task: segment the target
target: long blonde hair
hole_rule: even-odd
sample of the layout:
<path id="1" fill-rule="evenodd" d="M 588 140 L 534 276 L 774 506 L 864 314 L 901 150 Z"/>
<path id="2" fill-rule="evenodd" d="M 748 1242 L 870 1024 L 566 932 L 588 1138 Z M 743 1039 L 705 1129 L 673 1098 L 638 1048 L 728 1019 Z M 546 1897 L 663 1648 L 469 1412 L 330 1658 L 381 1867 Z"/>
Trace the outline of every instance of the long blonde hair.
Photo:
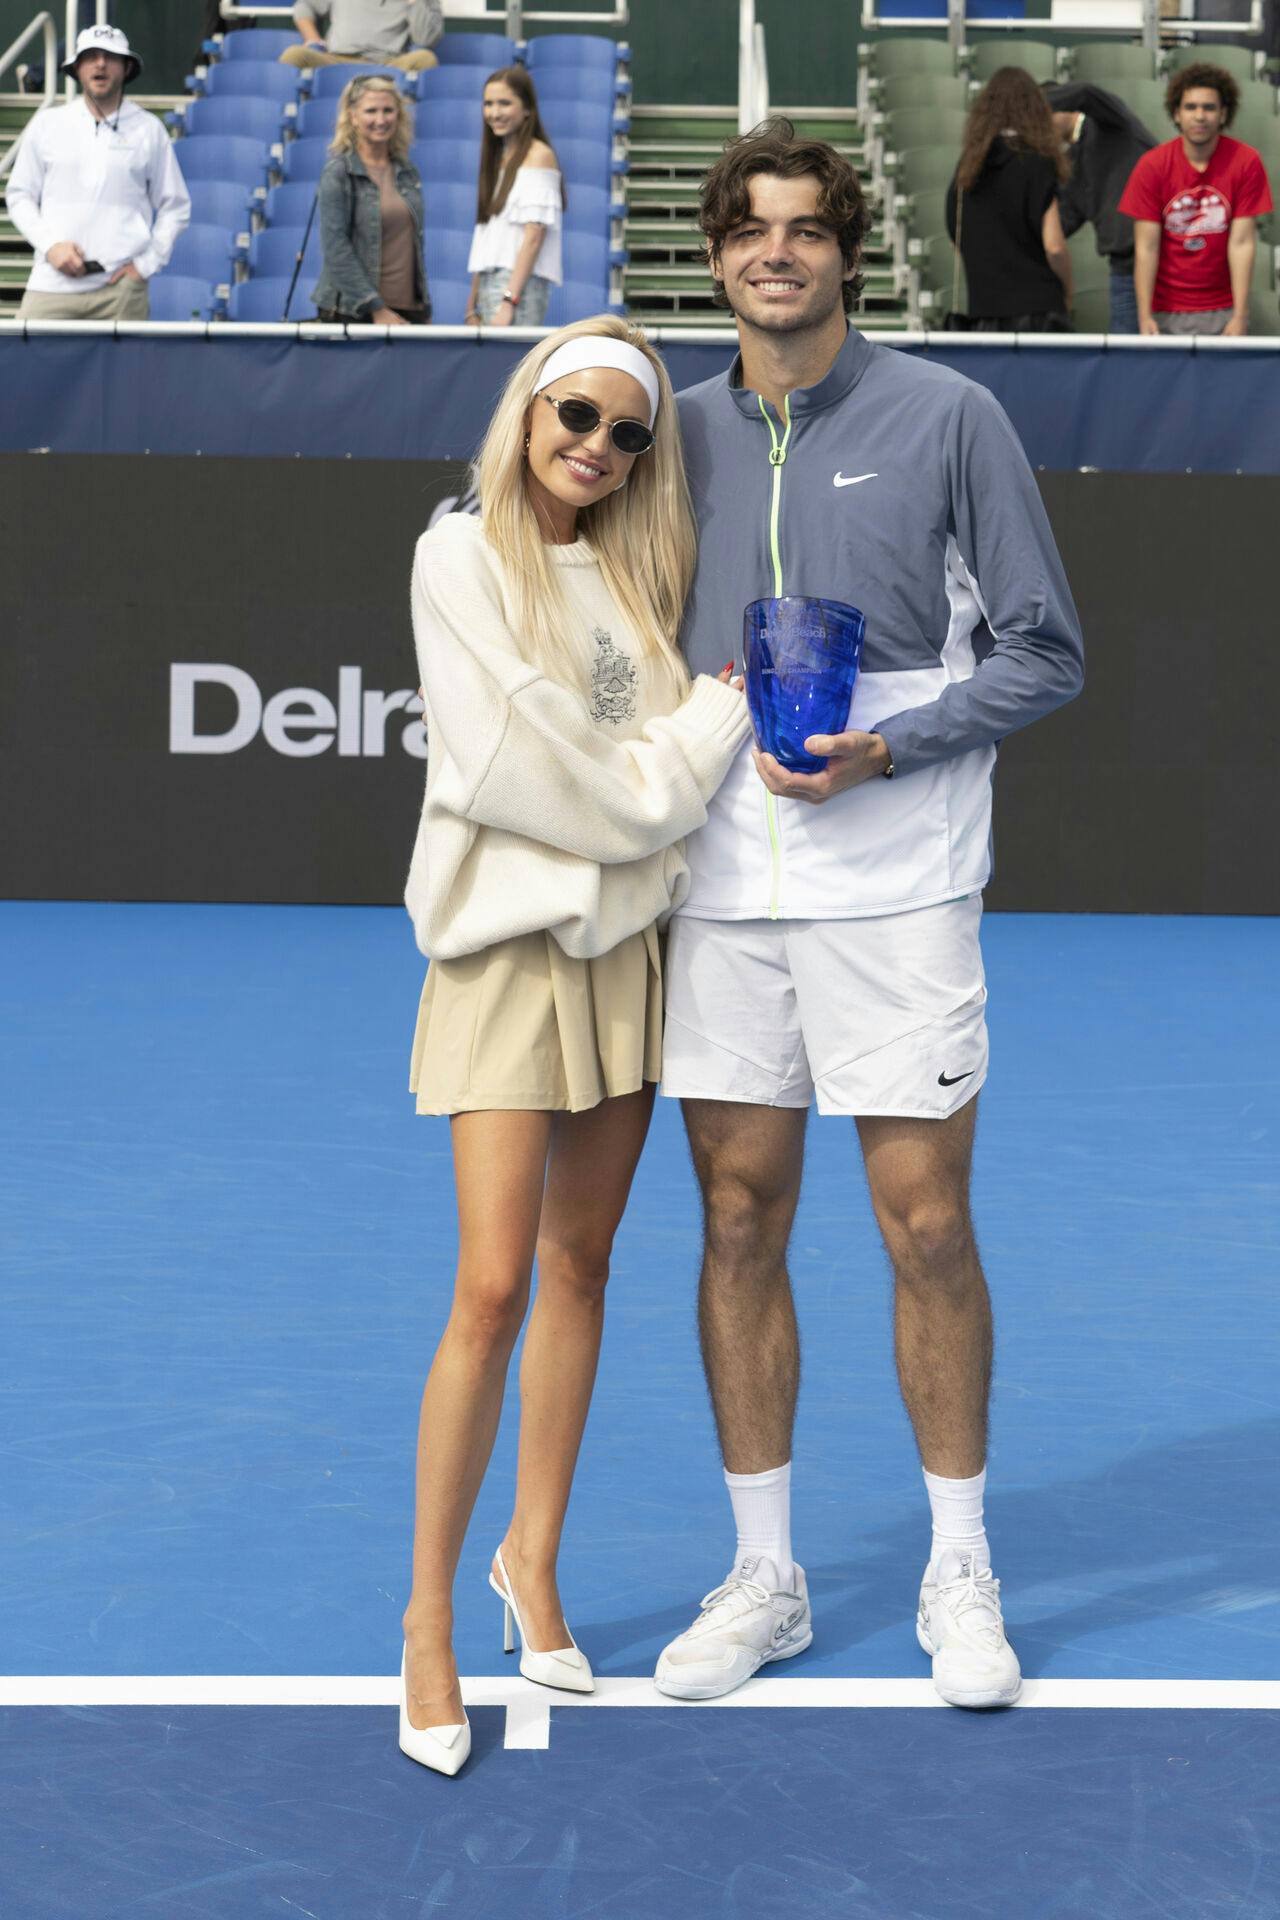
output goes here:
<path id="1" fill-rule="evenodd" d="M 579 511 L 578 531 L 597 555 L 605 582 L 646 653 L 667 669 L 677 699 L 688 689 L 689 674 L 677 639 L 696 560 L 696 530 L 685 474 L 673 389 L 664 365 L 639 328 L 616 316 L 603 314 L 564 327 L 538 343 L 518 364 L 507 381 L 473 466 L 485 536 L 501 564 L 511 596 L 510 615 L 525 657 L 564 684 L 582 688 L 586 669 L 564 634 L 568 612 L 558 569 L 549 556 L 527 488 L 524 444 L 536 386 L 547 359 L 564 342 L 592 335 L 625 342 L 644 354 L 660 383 L 654 448 L 634 461 L 627 485 Z"/>
<path id="2" fill-rule="evenodd" d="M 357 75 L 344 88 L 340 97 L 334 133 L 328 152 L 335 154 L 356 151 L 357 135 L 352 109 L 359 98 L 375 88 L 391 90 L 398 104 L 397 126 L 389 147 L 390 158 L 400 166 L 408 162 L 410 145 L 413 135 L 413 116 L 409 103 L 389 75 L 375 74 Z"/>

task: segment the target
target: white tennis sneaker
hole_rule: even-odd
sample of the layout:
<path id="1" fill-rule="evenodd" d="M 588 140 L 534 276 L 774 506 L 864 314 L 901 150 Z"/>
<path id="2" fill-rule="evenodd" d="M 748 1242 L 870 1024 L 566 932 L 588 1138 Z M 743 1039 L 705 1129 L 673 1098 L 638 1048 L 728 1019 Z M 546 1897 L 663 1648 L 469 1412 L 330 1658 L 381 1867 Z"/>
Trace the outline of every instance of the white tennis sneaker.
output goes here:
<path id="1" fill-rule="evenodd" d="M 714 1698 L 734 1690 L 769 1662 L 791 1657 L 807 1648 L 812 1640 L 811 1616 L 803 1568 L 795 1566 L 793 1590 L 780 1590 L 776 1568 L 767 1559 L 748 1559 L 701 1601 L 701 1612 L 693 1624 L 662 1651 L 655 1673 L 655 1684 L 660 1692 L 677 1699 L 698 1700 Z"/>
<path id="2" fill-rule="evenodd" d="M 959 1707 L 984 1708 L 1011 1705 L 1019 1696 L 1022 1681 L 1018 1659 L 1006 1639 L 999 1597 L 999 1582 L 988 1567 L 980 1567 L 976 1555 L 947 1552 L 935 1567 L 927 1567 L 920 1592 L 916 1634 L 921 1648 L 932 1657 L 934 1685 L 945 1702 Z"/>

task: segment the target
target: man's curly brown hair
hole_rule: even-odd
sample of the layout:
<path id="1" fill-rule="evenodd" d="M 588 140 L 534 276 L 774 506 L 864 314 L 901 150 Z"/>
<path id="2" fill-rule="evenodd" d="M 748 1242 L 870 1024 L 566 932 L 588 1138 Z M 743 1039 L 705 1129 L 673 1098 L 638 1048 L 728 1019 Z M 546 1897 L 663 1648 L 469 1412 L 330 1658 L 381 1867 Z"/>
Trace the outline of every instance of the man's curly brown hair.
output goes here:
<path id="1" fill-rule="evenodd" d="M 792 122 L 778 115 L 726 144 L 723 154 L 704 181 L 700 194 L 699 226 L 707 241 L 709 258 L 718 264 L 726 237 L 750 215 L 750 179 L 763 173 L 786 179 L 812 175 L 820 183 L 815 215 L 834 230 L 846 271 L 857 263 L 869 224 L 867 207 L 854 168 L 827 142 L 798 139 Z M 853 309 L 865 284 L 861 274 L 843 282 L 843 302 L 846 313 Z M 718 306 L 730 306 L 722 282 L 716 281 L 713 299 Z"/>
<path id="2" fill-rule="evenodd" d="M 1170 119 L 1175 119 L 1177 110 L 1186 91 L 1197 88 L 1213 89 L 1218 93 L 1223 110 L 1223 127 L 1232 125 L 1240 104 L 1240 91 L 1236 80 L 1227 70 L 1208 62 L 1194 62 L 1173 73 L 1167 85 L 1164 104 Z"/>

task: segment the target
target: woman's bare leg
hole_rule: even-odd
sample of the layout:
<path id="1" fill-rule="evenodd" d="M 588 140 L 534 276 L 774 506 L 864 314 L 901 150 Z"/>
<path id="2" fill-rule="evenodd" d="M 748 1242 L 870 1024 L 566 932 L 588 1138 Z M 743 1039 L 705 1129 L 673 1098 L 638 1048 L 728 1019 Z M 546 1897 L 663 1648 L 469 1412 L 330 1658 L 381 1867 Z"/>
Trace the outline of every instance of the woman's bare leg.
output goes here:
<path id="1" fill-rule="evenodd" d="M 521 1418 L 515 1508 L 501 1551 L 532 1647 L 543 1652 L 569 1644 L 556 1581 L 556 1563 L 569 1493 L 596 1374 L 612 1243 L 625 1207 L 650 1120 L 655 1088 L 648 1083 L 637 1093 L 607 1100 L 586 1113 L 556 1115 L 537 1245 L 538 1285 L 520 1362 Z"/>
<path id="2" fill-rule="evenodd" d="M 459 1257 L 451 1314 L 431 1367 L 423 1397 L 419 1429 L 412 1595 L 404 1616 L 411 1723 L 417 1727 L 457 1723 L 464 1717 L 452 1646 L 453 1584 L 464 1535 L 495 1440 L 508 1364 L 525 1313 L 542 1204 L 552 1117 L 549 1113 L 488 1111 L 454 1116 L 451 1129 L 459 1226 Z"/>

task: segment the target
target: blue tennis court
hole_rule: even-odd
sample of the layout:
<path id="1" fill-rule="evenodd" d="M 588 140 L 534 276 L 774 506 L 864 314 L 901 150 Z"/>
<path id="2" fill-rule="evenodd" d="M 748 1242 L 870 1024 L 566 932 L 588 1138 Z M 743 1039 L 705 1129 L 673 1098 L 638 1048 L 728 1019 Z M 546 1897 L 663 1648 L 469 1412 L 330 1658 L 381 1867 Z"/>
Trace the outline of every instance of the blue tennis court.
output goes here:
<path id="1" fill-rule="evenodd" d="M 394 909 L 3 904 L 5 1343 L 3 1886 L 14 1916 L 360 1916 L 873 1916 L 877 1919 L 1280 1916 L 1280 1583 L 1276 1571 L 1280 1409 L 1275 1383 L 1278 926 L 1270 919 L 990 916 L 985 931 L 994 1065 L 980 1114 L 974 1212 L 997 1310 L 998 1357 L 987 1518 L 1027 1705 L 994 1716 L 938 1708 L 912 1628 L 929 1515 L 892 1371 L 887 1278 L 848 1124 L 814 1121 L 793 1265 L 807 1368 L 796 1448 L 795 1538 L 815 1602 L 814 1647 L 717 1710 L 662 1702 L 645 1687 L 658 1651 L 725 1571 L 733 1543 L 694 1337 L 697 1210 L 677 1111 L 661 1102 L 615 1262 L 603 1365 L 571 1511 L 561 1581 L 573 1629 L 606 1684 L 592 1707 L 560 1706 L 513 1674 L 484 1568 L 508 1516 L 516 1410 L 510 1405 L 458 1578 L 458 1652 L 473 1708 L 475 1755 L 456 1782 L 425 1774 L 396 1751 L 393 1702 L 407 1584 L 414 1431 L 422 1379 L 447 1305 L 453 1250 L 447 1122 L 415 1118 L 404 1084 L 421 964 Z"/>

